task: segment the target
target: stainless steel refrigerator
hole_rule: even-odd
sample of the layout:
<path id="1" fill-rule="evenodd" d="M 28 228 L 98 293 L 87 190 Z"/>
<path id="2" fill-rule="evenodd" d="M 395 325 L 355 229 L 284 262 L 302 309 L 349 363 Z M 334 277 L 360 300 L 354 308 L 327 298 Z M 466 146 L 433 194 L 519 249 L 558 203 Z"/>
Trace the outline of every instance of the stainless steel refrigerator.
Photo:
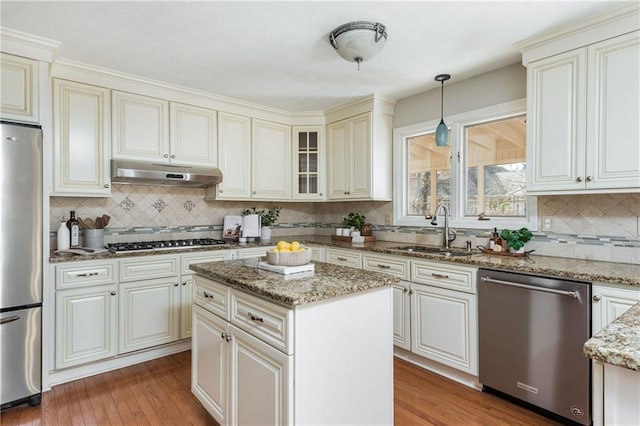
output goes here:
<path id="1" fill-rule="evenodd" d="M 0 286 L 0 393 L 2 409 L 25 403 L 36 406 L 41 401 L 41 330 L 43 258 L 42 187 L 42 132 L 41 127 L 4 122 L 0 123 L 1 130 L 0 151 L 0 263 L 2 268 Z"/>

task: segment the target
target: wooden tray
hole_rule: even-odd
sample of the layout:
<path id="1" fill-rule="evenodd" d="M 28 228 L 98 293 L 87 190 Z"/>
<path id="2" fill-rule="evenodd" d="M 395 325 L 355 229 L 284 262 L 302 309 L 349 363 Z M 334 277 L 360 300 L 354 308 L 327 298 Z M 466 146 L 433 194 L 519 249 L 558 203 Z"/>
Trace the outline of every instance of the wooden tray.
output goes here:
<path id="1" fill-rule="evenodd" d="M 508 252 L 504 251 L 496 252 L 490 249 L 488 249 L 484 247 L 478 247 L 481 251 L 482 253 L 486 254 L 499 256 L 516 257 L 526 257 L 535 250 L 526 251 L 522 253 Z"/>
<path id="2" fill-rule="evenodd" d="M 351 236 L 345 236 L 331 235 L 331 239 L 333 240 L 340 241 L 351 242 L 352 238 Z M 364 236 L 364 243 L 376 241 L 375 236 Z"/>

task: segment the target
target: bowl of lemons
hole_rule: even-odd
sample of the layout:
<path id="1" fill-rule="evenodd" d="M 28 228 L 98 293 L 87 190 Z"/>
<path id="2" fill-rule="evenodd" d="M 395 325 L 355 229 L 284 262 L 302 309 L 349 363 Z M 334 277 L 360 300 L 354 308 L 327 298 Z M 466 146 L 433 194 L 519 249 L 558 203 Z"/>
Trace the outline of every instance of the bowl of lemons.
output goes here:
<path id="1" fill-rule="evenodd" d="M 310 262 L 311 258 L 311 250 L 308 248 L 302 247 L 299 242 L 295 241 L 291 242 L 283 241 L 278 241 L 278 242 L 275 248 L 267 251 L 267 262 L 272 265 L 289 266 L 293 266 L 304 265 Z"/>

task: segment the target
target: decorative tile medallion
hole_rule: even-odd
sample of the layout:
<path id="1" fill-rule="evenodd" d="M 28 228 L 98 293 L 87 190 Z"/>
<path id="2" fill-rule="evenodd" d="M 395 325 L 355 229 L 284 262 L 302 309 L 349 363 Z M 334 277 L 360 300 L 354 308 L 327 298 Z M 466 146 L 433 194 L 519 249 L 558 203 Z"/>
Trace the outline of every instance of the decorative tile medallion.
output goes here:
<path id="1" fill-rule="evenodd" d="M 120 206 L 124 211 L 128 211 L 132 209 L 136 204 L 127 196 L 124 200 L 120 202 Z"/>
<path id="2" fill-rule="evenodd" d="M 195 208 L 196 204 L 192 201 L 191 200 L 187 200 L 183 205 L 184 209 L 188 211 L 189 212 Z"/>
<path id="3" fill-rule="evenodd" d="M 165 203 L 162 199 L 158 199 L 152 204 L 153 206 L 159 213 L 167 207 L 167 203 Z"/>

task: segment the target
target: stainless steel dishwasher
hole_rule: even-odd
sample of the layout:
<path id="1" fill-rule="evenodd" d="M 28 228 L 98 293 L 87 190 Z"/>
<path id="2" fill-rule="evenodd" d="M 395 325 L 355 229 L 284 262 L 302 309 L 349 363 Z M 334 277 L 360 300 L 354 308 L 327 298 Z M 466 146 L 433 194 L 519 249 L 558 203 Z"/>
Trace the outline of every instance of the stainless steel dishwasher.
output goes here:
<path id="1" fill-rule="evenodd" d="M 509 272 L 481 269 L 478 274 L 479 368 L 479 380 L 485 390 L 490 391 L 494 390 L 578 423 L 587 425 L 591 424 L 590 384 L 590 363 L 583 353 L 583 344 L 590 338 L 590 308 L 591 284 L 585 282 L 561 280 Z"/>

